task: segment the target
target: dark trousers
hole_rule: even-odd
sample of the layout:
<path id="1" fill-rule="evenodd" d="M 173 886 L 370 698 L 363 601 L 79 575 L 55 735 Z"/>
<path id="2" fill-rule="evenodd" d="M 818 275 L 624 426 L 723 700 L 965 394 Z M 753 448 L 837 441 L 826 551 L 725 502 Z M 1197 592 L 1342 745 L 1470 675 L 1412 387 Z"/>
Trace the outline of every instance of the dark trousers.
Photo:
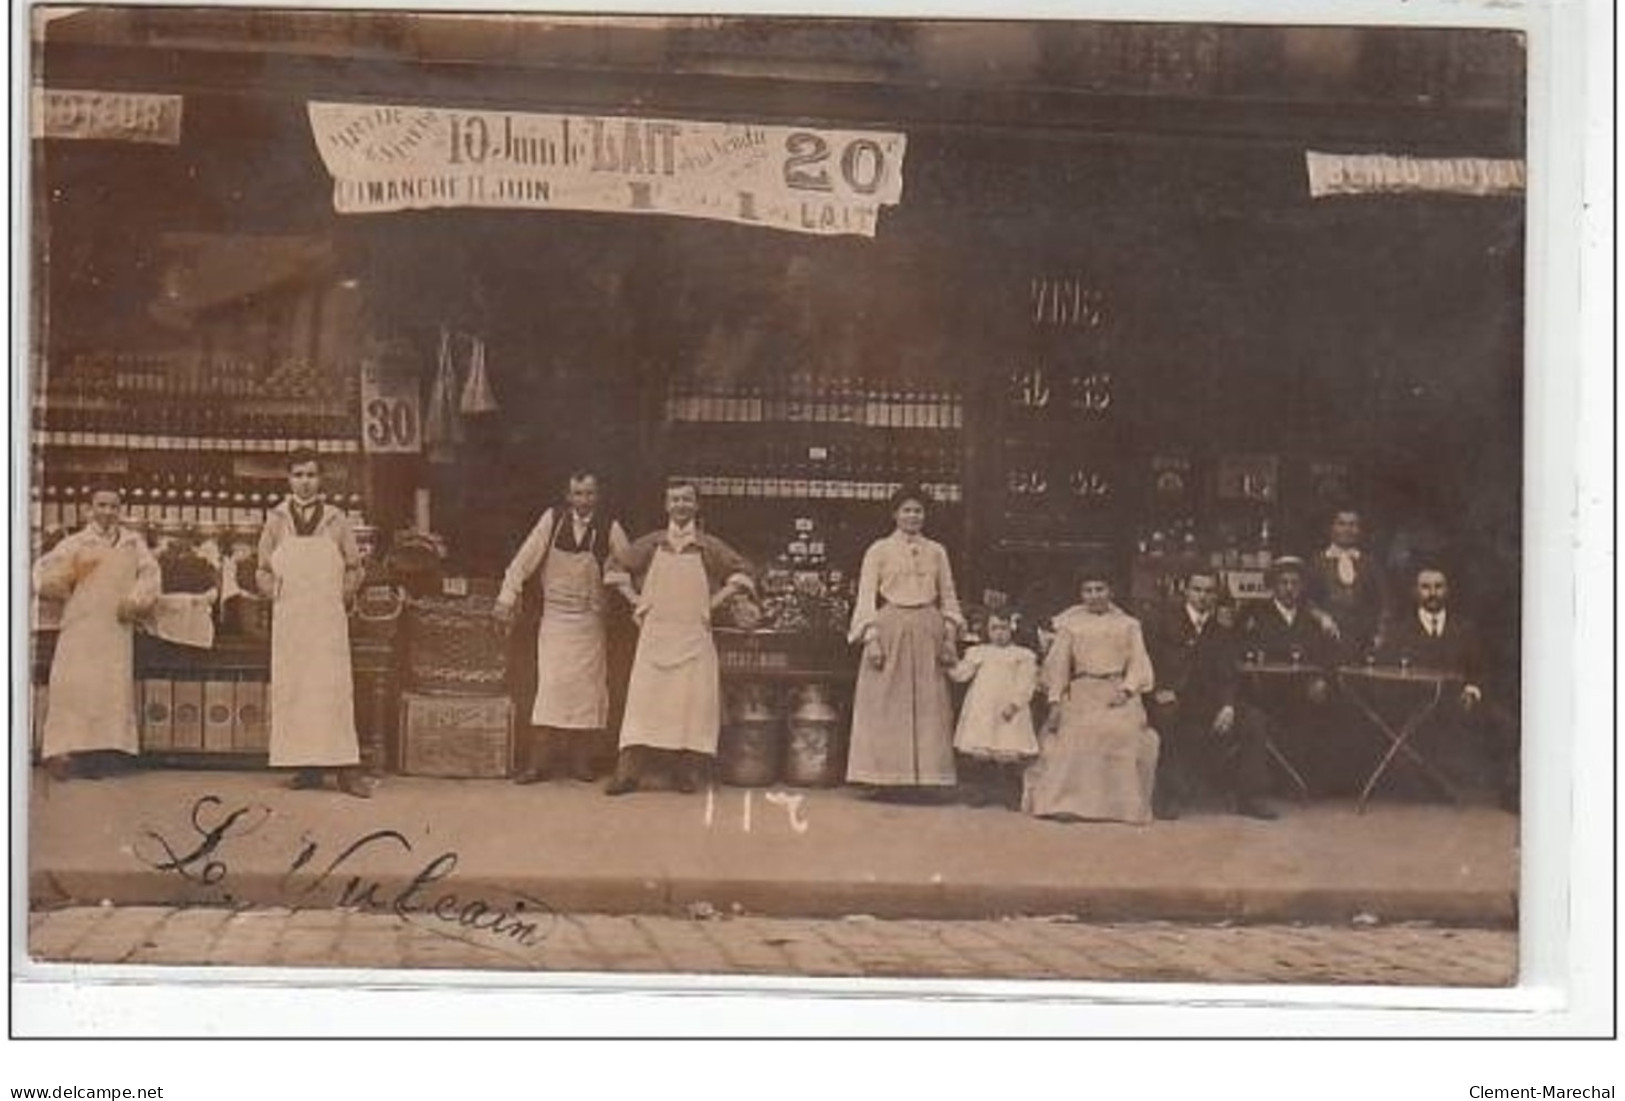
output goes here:
<path id="1" fill-rule="evenodd" d="M 1213 731 L 1213 720 L 1221 705 L 1202 703 L 1188 705 L 1183 701 L 1160 705 L 1149 700 L 1148 717 L 1160 740 L 1154 796 L 1176 804 L 1195 798 L 1206 788 L 1238 801 L 1259 799 L 1268 791 L 1269 780 L 1263 716 L 1253 707 L 1237 702 L 1232 726 L 1222 736 Z"/>
<path id="2" fill-rule="evenodd" d="M 545 776 L 560 770 L 584 778 L 596 771 L 606 749 L 607 737 L 602 730 L 568 730 L 525 725 L 517 735 L 516 764 L 520 772 L 532 772 Z"/>

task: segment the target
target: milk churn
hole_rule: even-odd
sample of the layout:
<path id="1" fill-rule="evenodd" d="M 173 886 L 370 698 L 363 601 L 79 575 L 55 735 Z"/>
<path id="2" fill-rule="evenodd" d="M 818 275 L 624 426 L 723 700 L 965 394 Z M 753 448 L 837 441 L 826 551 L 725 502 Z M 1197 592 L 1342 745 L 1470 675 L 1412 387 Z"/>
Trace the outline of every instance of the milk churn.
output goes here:
<path id="1" fill-rule="evenodd" d="M 789 736 L 784 771 L 785 783 L 798 786 L 827 787 L 839 784 L 844 773 L 840 710 L 836 704 L 831 686 L 821 683 L 812 683 L 798 687 L 792 695 L 788 728 Z"/>
<path id="2" fill-rule="evenodd" d="M 778 780 L 783 747 L 783 722 L 771 685 L 758 682 L 745 682 L 727 686 L 727 711 L 719 743 L 718 771 L 724 783 L 737 786 L 767 786 Z"/>

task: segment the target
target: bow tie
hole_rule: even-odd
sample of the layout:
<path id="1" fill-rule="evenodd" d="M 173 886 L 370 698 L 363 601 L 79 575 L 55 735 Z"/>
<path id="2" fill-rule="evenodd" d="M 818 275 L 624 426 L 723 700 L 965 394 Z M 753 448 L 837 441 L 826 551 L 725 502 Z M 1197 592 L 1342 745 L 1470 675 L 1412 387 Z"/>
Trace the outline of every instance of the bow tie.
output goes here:
<path id="1" fill-rule="evenodd" d="M 1327 549 L 1324 556 L 1328 559 L 1335 560 L 1338 578 L 1343 585 L 1354 585 L 1356 578 L 1356 563 L 1361 557 L 1360 551 L 1356 548 L 1342 548 L 1333 546 Z"/>

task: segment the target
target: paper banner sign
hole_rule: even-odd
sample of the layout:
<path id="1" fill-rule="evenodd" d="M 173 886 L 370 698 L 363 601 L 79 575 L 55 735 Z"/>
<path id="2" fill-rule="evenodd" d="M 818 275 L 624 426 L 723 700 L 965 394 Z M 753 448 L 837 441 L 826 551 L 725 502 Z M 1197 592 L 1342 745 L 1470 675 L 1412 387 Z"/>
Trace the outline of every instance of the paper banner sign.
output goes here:
<path id="1" fill-rule="evenodd" d="M 334 180 L 334 207 L 345 214 L 455 207 L 589 211 L 695 217 L 811 234 L 874 236 L 882 208 L 900 202 L 906 136 L 899 133 L 684 120 L 312 102 L 307 108 L 317 149 Z"/>
<path id="2" fill-rule="evenodd" d="M 1331 154 L 1307 151 L 1305 155 L 1311 197 L 1432 192 L 1476 196 L 1521 194 L 1525 189 L 1525 166 L 1522 160 L 1466 157 L 1425 159 L 1406 156 Z"/>
<path id="3" fill-rule="evenodd" d="M 177 145 L 181 138 L 182 96 L 82 90 L 34 88 L 32 100 L 31 134 L 34 138 L 100 140 Z"/>

